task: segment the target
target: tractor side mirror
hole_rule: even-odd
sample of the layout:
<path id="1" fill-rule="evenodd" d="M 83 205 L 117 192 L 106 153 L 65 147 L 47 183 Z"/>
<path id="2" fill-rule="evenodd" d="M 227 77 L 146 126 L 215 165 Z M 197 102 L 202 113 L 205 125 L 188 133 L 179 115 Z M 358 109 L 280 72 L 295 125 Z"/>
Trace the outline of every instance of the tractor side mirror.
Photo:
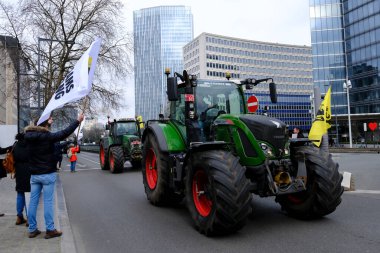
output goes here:
<path id="1" fill-rule="evenodd" d="M 276 84 L 272 82 L 269 84 L 270 94 L 271 102 L 273 103 L 277 103 L 277 97 Z"/>
<path id="2" fill-rule="evenodd" d="M 175 77 L 168 77 L 167 80 L 167 90 L 168 100 L 171 101 L 177 101 L 178 99 L 178 95 L 177 78 Z"/>

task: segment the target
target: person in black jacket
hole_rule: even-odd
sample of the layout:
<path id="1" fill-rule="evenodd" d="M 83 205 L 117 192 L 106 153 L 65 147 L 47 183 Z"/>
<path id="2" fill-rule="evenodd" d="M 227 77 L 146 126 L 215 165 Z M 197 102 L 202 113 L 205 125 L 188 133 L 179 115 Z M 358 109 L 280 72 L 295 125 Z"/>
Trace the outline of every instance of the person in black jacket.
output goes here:
<path id="1" fill-rule="evenodd" d="M 61 236 L 62 232 L 55 229 L 54 222 L 54 211 L 53 209 L 55 184 L 57 175 L 56 170 L 57 161 L 54 155 L 54 147 L 55 143 L 63 140 L 69 136 L 79 125 L 84 120 L 84 115 L 81 113 L 76 121 L 72 123 L 65 129 L 55 133 L 51 133 L 49 129 L 53 121 L 51 117 L 38 126 L 30 126 L 25 129 L 25 139 L 27 142 L 29 150 L 29 168 L 31 175 L 31 194 L 30 199 L 28 221 L 29 219 L 29 238 L 33 238 L 42 233 L 37 229 L 36 213 L 40 195 L 43 189 L 44 205 L 44 214 L 46 230 L 45 239 Z"/>
<path id="2" fill-rule="evenodd" d="M 27 211 L 25 197 L 25 192 L 30 192 L 30 174 L 28 166 L 28 150 L 26 141 L 24 139 L 24 133 L 18 133 L 15 138 L 17 142 L 14 147 L 13 151 L 15 171 L 16 186 L 15 188 L 17 193 L 16 204 L 17 217 L 15 225 L 20 225 L 26 223 L 27 227 L 29 225 L 23 215 L 24 207 L 27 216 Z"/>
<path id="3" fill-rule="evenodd" d="M 61 165 L 63 157 L 62 155 L 64 151 L 63 150 L 67 145 L 68 142 L 66 141 L 64 142 L 56 142 L 54 145 L 54 155 L 56 159 L 57 163 L 57 171 L 61 170 Z"/>

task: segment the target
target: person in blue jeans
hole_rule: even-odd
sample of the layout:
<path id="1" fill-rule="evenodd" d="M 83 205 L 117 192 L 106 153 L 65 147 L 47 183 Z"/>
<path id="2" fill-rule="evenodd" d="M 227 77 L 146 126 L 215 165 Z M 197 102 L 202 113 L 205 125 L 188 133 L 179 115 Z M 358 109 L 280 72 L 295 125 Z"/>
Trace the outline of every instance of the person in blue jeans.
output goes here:
<path id="1" fill-rule="evenodd" d="M 44 211 L 44 217 L 46 229 L 45 239 L 48 239 L 61 236 L 62 232 L 55 229 L 54 220 L 54 207 L 53 209 L 55 184 L 57 176 L 56 169 L 57 161 L 54 155 L 54 147 L 56 142 L 61 141 L 68 137 L 79 125 L 84 120 L 84 115 L 80 114 L 76 120 L 63 130 L 55 133 L 50 132 L 50 127 L 53 121 L 52 117 L 37 126 L 28 126 L 25 130 L 25 134 L 24 139 L 26 140 L 29 152 L 29 170 L 31 174 L 31 191 L 28 217 L 29 225 L 29 238 L 33 238 L 39 235 L 42 232 L 38 229 L 36 217 L 39 200 L 42 191 L 43 191 Z"/>

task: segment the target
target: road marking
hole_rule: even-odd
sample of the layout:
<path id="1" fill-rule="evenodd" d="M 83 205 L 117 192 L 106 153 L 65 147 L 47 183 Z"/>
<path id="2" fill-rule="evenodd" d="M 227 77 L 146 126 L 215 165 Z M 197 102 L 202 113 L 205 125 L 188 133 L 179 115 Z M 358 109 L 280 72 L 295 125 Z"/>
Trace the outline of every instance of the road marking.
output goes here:
<path id="1" fill-rule="evenodd" d="M 84 169 L 80 168 L 82 169 L 76 169 L 76 171 L 81 171 L 96 170 L 100 170 L 100 168 L 90 168 Z M 65 170 L 62 172 L 70 172 L 70 170 Z"/>
<path id="2" fill-rule="evenodd" d="M 344 192 L 347 193 L 357 193 L 361 194 L 359 193 L 368 194 L 380 194 L 380 190 L 362 190 L 358 189 L 360 190 L 348 191 Z"/>
<path id="3" fill-rule="evenodd" d="M 93 163 L 100 164 L 99 162 L 92 160 L 89 159 L 82 156 L 79 158 L 82 159 L 93 162 Z"/>

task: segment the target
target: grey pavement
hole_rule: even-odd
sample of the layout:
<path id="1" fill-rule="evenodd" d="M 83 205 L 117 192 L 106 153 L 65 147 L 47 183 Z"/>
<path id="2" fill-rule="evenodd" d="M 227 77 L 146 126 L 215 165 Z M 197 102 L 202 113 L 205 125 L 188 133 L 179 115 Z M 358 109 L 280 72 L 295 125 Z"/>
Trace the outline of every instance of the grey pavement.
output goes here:
<path id="1" fill-rule="evenodd" d="M 16 217 L 16 202 L 15 179 L 10 179 L 8 175 L 8 178 L 4 178 L 0 180 L 0 213 L 5 213 L 4 217 L 0 217 L 0 253 L 7 253 L 25 252 L 38 253 L 73 252 L 75 253 L 76 251 L 70 225 L 68 218 L 67 211 L 62 188 L 59 176 L 57 178 L 55 197 L 55 204 L 54 208 L 55 212 L 55 217 L 54 221 L 56 229 L 60 230 L 64 233 L 61 237 L 49 239 L 44 239 L 45 232 L 46 230 L 43 215 L 43 199 L 40 199 L 40 204 L 37 211 L 37 217 L 38 229 L 43 232 L 35 238 L 28 238 L 28 230 L 25 224 L 17 226 L 15 225 Z M 27 208 L 29 203 L 30 194 L 26 192 L 26 196 Z"/>

